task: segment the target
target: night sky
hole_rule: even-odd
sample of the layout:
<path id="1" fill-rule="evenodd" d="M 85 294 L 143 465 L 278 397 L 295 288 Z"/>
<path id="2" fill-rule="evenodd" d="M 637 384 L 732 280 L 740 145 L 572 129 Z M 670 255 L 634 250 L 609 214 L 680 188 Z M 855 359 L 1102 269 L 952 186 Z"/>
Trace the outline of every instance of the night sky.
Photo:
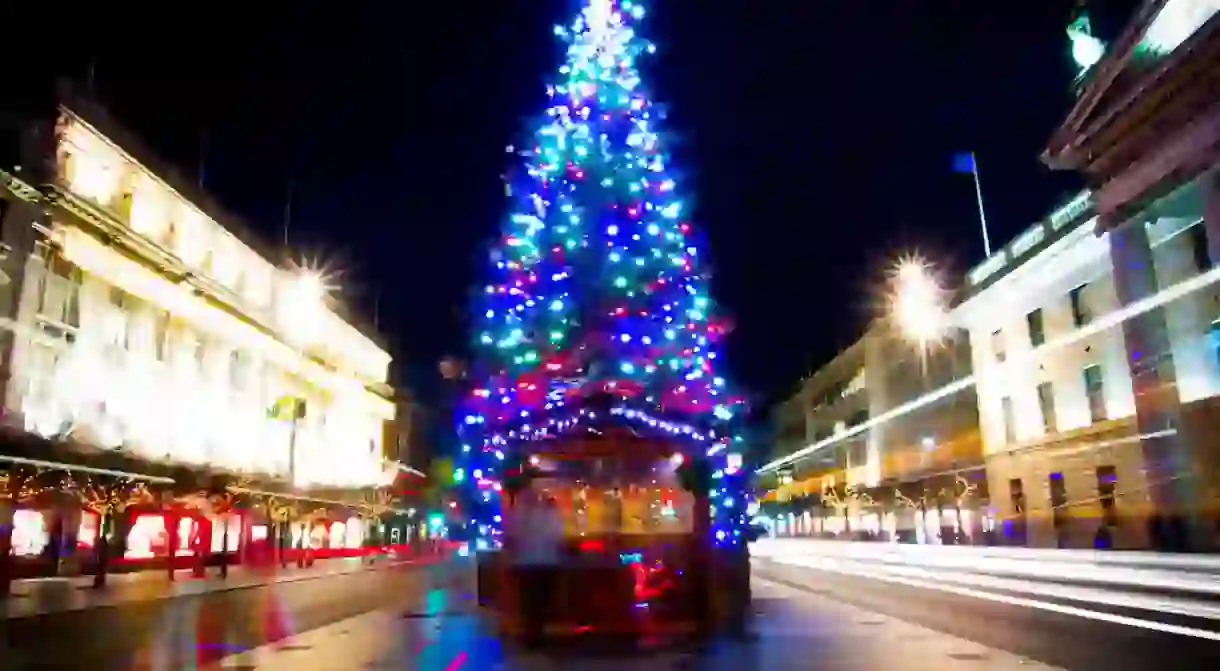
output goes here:
<path id="1" fill-rule="evenodd" d="M 1005 242 L 1078 188 L 1074 176 L 1052 173 L 1037 161 L 1045 141 L 1071 104 L 1073 69 L 1064 32 L 1073 0 L 1028 1 L 652 0 L 645 32 L 660 47 L 645 73 L 654 98 L 669 107 L 668 128 L 680 178 L 710 243 L 718 299 L 737 323 L 728 354 L 735 378 L 761 403 L 790 391 L 796 381 L 857 336 L 877 310 L 886 266 L 904 252 L 919 249 L 953 278 L 983 259 L 973 182 L 951 170 L 955 152 L 977 151 L 993 247 Z M 120 11 L 94 2 L 94 15 L 58 13 L 30 19 L 6 47 L 39 75 L 92 76 L 97 97 L 164 158 L 192 175 L 203 165 L 206 188 L 270 240 L 280 240 L 289 183 L 293 185 L 290 243 L 299 254 L 341 270 L 342 297 L 371 320 L 374 312 L 393 345 L 397 377 L 427 396 L 435 391 L 439 357 L 464 351 L 467 296 L 480 281 L 486 246 L 504 219 L 502 175 L 510 163 L 504 147 L 525 137 L 543 108 L 545 85 L 561 62 L 563 45 L 550 32 L 576 8 L 571 0 L 498 0 L 421 2 L 249 1 L 151 5 L 156 10 Z M 1136 1 L 1092 2 L 1095 33 L 1111 38 Z"/>

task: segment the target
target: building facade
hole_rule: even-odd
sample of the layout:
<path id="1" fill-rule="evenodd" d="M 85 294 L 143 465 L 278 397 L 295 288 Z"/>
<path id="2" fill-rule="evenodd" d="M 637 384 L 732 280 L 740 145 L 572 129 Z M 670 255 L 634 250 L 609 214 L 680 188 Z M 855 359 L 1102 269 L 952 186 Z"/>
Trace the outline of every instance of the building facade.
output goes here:
<path id="1" fill-rule="evenodd" d="M 388 353 L 337 315 L 313 277 L 286 270 L 259 253 L 73 108 L 64 105 L 52 125 L 29 130 L 32 136 L 50 136 L 50 147 L 26 146 L 34 154 L 23 165 L 47 164 L 41 212 L 26 222 L 14 211 L 6 272 L 21 279 L 6 285 L 11 343 L 4 394 L 5 414 L 24 429 L 47 436 L 71 434 L 106 448 L 123 447 L 144 457 L 287 477 L 292 466 L 297 485 L 358 486 L 376 483 L 382 475 L 382 422 L 394 419 L 394 405 L 387 397 Z M 284 398 L 301 399 L 304 409 L 288 420 L 271 410 Z"/>
<path id="2" fill-rule="evenodd" d="M 823 463 L 849 481 L 892 489 L 898 503 L 918 512 L 916 542 L 942 542 L 960 532 L 989 542 L 1036 546 L 1181 549 L 1215 547 L 1220 515 L 1220 299 L 1220 49 L 1220 0 L 1145 0 L 1118 41 L 1107 47 L 1088 34 L 1087 17 L 1077 17 L 1069 31 L 1081 70 L 1077 103 L 1052 137 L 1043 159 L 1053 168 L 1080 171 L 1089 187 L 970 271 L 949 315 L 949 344 L 936 355 L 955 363 L 916 376 L 902 355 L 901 340 L 873 330 L 844 355 L 863 366 L 861 392 L 870 398 L 844 408 L 869 407 L 868 420 L 826 437 L 818 433 L 817 389 L 803 390 L 776 411 L 777 456 L 762 472 L 778 474 L 771 496 L 783 500 L 815 488 L 802 481 L 802 464 L 840 449 L 858 449 L 869 461 L 865 479 L 834 459 Z M 894 511 L 897 536 L 903 536 L 903 509 L 892 501 L 878 507 Z M 946 497 L 952 500 L 954 529 L 945 526 Z M 944 404 L 957 397 L 974 410 Z M 827 374 L 842 383 L 851 376 L 841 371 Z M 941 485 L 946 473 L 960 486 Z M 963 522 L 961 509 L 979 510 Z"/>
<path id="3" fill-rule="evenodd" d="M 1100 217 L 1088 192 L 1030 229 L 972 273 L 966 297 L 953 313 L 954 321 L 970 333 L 990 489 L 1005 531 L 1016 543 L 1040 546 L 1137 548 L 1153 545 L 1147 519 L 1165 509 L 1153 495 L 1162 474 L 1147 465 L 1146 441 L 1171 441 L 1187 460 L 1168 477 L 1191 480 L 1191 507 L 1208 515 L 1215 485 L 1215 427 L 1220 418 L 1220 298 L 1210 274 L 1215 267 L 1199 181 L 1191 180 L 1143 211 L 1141 225 L 1148 248 L 1148 267 L 1160 289 L 1141 300 L 1123 302 L 1120 286 L 1133 267 L 1115 262 L 1113 231 L 1096 232 Z M 1157 345 L 1145 348 L 1128 337 L 1133 323 L 1152 317 L 1159 320 Z M 1141 407 L 1147 412 L 1173 411 L 1171 422 L 1140 422 Z M 1036 238 L 1037 243 L 1024 248 L 1018 243 Z M 1151 380 L 1149 368 L 1161 368 Z"/>
<path id="4" fill-rule="evenodd" d="M 1106 239 L 1113 269 L 1116 297 L 1123 310 L 1139 313 L 1123 320 L 1122 333 L 1140 440 L 1140 454 L 1147 477 L 1148 514 L 1144 516 L 1149 545 L 1171 549 L 1214 545 L 1216 528 L 1216 418 L 1211 404 L 1214 347 L 1199 340 L 1215 318 L 1214 278 L 1210 266 L 1220 255 L 1220 67 L 1220 3 L 1216 0 L 1146 0 L 1136 12 L 1124 33 L 1083 76 L 1079 100 L 1050 140 L 1043 159 L 1054 168 L 1078 171 L 1092 190 L 1098 231 Z M 1166 272 L 1163 254 L 1158 255 L 1156 241 L 1167 218 L 1183 217 L 1199 252 L 1195 264 L 1179 263 L 1180 272 Z M 1165 300 L 1181 293 L 1181 302 Z"/>
<path id="5" fill-rule="evenodd" d="M 767 498 L 790 508 L 779 515 L 773 528 L 776 534 L 871 538 L 933 544 L 982 541 L 983 530 L 990 528 L 976 406 L 971 385 L 962 383 L 971 374 L 969 341 L 949 338 L 922 352 L 888 323 L 878 323 L 859 340 L 803 382 L 797 394 L 777 407 L 773 415 L 776 445 L 771 462 L 763 466 L 769 488 Z"/>
<path id="6" fill-rule="evenodd" d="M 1150 0 L 1142 4 L 1122 36 L 1103 53 L 1080 62 L 1079 99 L 1050 142 L 1043 159 L 1054 168 L 1081 171 L 1089 188 L 969 273 L 965 298 L 953 318 L 971 334 L 990 489 L 1006 535 L 1018 543 L 1041 546 L 1181 549 L 1215 543 L 1220 409 L 1220 309 L 1213 271 L 1220 254 L 1220 106 L 1220 15 L 1220 1 Z"/>
<path id="7" fill-rule="evenodd" d="M 2 128 L 10 165 L 0 165 L 0 398 L 4 444 L 0 454 L 0 522 L 0 546 L 9 545 L 19 559 L 51 555 L 36 571 L 62 573 L 58 552 L 88 556 L 116 505 L 109 497 L 127 482 L 164 483 L 161 491 L 122 503 L 115 552 L 129 560 L 207 556 L 274 541 L 285 546 L 355 551 L 366 542 L 369 511 L 391 508 L 371 491 L 391 485 L 400 469 L 386 458 L 400 453 L 402 446 L 384 444 L 396 415 L 393 391 L 387 383 L 390 353 L 346 318 L 318 273 L 287 268 L 285 251 L 269 251 L 188 180 L 161 164 L 104 111 L 64 86 L 48 108 L 24 112 L 18 123 Z M 80 476 L 62 492 L 31 489 L 44 472 Z M 112 455 L 133 470 L 118 475 L 96 465 Z M 0 561 L 0 579 L 12 577 L 7 561 Z"/>

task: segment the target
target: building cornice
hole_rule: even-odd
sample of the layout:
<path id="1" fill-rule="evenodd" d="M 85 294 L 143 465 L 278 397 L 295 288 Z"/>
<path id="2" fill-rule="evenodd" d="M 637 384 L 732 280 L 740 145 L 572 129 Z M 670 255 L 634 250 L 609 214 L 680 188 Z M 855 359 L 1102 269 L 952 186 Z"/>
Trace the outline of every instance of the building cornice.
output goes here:
<path id="1" fill-rule="evenodd" d="M 276 330 L 257 317 L 242 310 L 236 301 L 224 300 L 223 295 L 204 284 L 175 256 L 127 228 L 114 215 L 58 186 L 48 184 L 41 192 L 46 202 L 72 217 L 80 225 L 77 230 L 170 283 L 188 286 L 196 297 L 260 333 L 297 352 L 303 360 L 319 368 L 327 375 L 348 378 L 336 366 L 314 355 L 297 350 Z M 389 402 L 393 400 L 393 389 L 386 383 L 370 383 L 351 378 L 367 391 Z"/>
<path id="2" fill-rule="evenodd" d="M 1214 16 L 1171 53 L 1154 56 L 1141 49 L 1146 34 L 1167 4 L 1167 0 L 1149 0 L 1136 13 L 1122 36 L 1096 66 L 1075 106 L 1052 135 L 1042 155 L 1043 162 L 1054 169 L 1097 171 L 1105 172 L 1106 168 L 1098 165 L 1118 148 L 1139 140 L 1132 137 L 1132 129 L 1152 129 L 1148 117 L 1164 114 L 1159 110 L 1191 104 L 1179 89 L 1196 89 L 1208 85 L 1198 79 L 1215 69 L 1211 63 L 1220 33 L 1220 14 Z"/>
<path id="3" fill-rule="evenodd" d="M 215 198 L 172 166 L 161 160 L 102 105 L 79 91 L 78 87 L 67 81 L 61 81 L 58 88 L 59 112 L 86 128 L 133 164 L 137 166 L 177 197 L 224 230 L 251 251 L 275 267 L 283 265 L 287 250 L 268 244 L 266 240 L 253 232 L 243 219 L 219 204 Z M 334 302 L 327 305 L 340 319 L 381 351 L 389 353 L 388 344 L 381 335 L 353 315 L 345 304 Z"/>

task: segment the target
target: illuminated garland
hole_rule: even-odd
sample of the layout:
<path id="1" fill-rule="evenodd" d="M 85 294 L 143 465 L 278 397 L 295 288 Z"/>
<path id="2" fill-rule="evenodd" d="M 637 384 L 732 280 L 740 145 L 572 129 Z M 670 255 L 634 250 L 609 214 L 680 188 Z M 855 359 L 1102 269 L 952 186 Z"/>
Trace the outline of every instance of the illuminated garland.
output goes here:
<path id="1" fill-rule="evenodd" d="M 727 544 L 737 544 L 746 525 L 744 470 L 727 466 L 731 447 L 741 443 L 728 427 L 742 416 L 743 400 L 730 394 L 725 379 L 717 374 L 718 349 L 730 327 L 716 315 L 709 293 L 709 276 L 656 126 L 661 115 L 642 90 L 637 58 L 656 49 L 633 30 L 645 11 L 635 0 L 588 0 L 570 29 L 557 26 L 556 33 L 568 43 L 568 56 L 558 83 L 546 88 L 552 102 L 527 147 L 509 150 L 521 158 L 523 167 L 505 181 L 511 208 L 500 241 L 492 248 L 490 277 L 477 303 L 475 387 L 466 401 L 457 427 L 463 443 L 454 475 L 467 528 L 483 540 L 498 534 L 503 473 L 526 451 L 519 443 L 559 437 L 579 426 L 593 427 L 612 418 L 672 440 L 687 458 L 707 463 L 706 482 L 697 486 L 711 495 L 714 536 Z M 610 393 L 617 400 L 608 419 L 581 407 L 591 396 Z"/>

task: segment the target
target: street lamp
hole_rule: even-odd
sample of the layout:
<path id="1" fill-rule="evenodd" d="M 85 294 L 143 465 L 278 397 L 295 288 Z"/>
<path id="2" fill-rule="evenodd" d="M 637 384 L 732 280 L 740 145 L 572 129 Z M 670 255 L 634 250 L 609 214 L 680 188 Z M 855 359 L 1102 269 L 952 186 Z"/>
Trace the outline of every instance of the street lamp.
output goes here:
<path id="1" fill-rule="evenodd" d="M 315 271 L 303 271 L 296 276 L 296 284 L 298 288 L 298 293 L 302 299 L 314 304 L 321 304 L 327 294 L 327 287 L 321 274 Z"/>
<path id="2" fill-rule="evenodd" d="M 944 303 L 944 291 L 934 277 L 927 263 L 917 258 L 910 258 L 900 262 L 897 269 L 891 301 L 891 314 L 903 335 L 916 343 L 920 351 L 923 374 L 927 375 L 927 349 L 931 344 L 940 340 L 945 330 L 947 316 Z"/>

